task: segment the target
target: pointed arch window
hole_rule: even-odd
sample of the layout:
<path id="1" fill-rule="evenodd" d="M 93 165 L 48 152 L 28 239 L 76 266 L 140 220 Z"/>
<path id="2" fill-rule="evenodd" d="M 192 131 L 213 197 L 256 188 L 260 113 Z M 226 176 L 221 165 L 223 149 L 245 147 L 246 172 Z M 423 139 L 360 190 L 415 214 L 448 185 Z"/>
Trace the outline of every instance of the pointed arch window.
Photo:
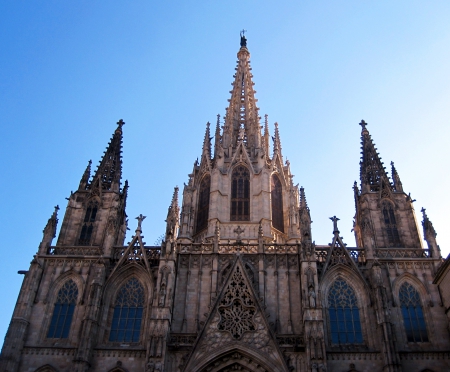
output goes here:
<path id="1" fill-rule="evenodd" d="M 94 224 L 98 210 L 99 205 L 97 201 L 91 201 L 88 205 L 86 211 L 78 243 L 80 245 L 90 245 L 91 241 Z"/>
<path id="2" fill-rule="evenodd" d="M 274 174 L 271 179 L 271 195 L 272 217 L 272 223 L 273 227 L 282 232 L 284 232 L 283 206 L 282 193 L 282 186 L 280 180 L 278 176 Z"/>
<path id="3" fill-rule="evenodd" d="M 232 174 L 231 201 L 231 212 L 230 221 L 250 221 L 250 175 L 249 170 L 243 166 L 239 166 L 234 169 Z"/>
<path id="4" fill-rule="evenodd" d="M 207 227 L 208 223 L 209 212 L 210 190 L 210 186 L 211 180 L 210 175 L 205 175 L 201 181 L 199 190 L 199 194 L 197 212 L 197 218 L 196 231 L 197 233 L 201 231 Z"/>
<path id="5" fill-rule="evenodd" d="M 145 295 L 143 285 L 134 277 L 129 280 L 120 288 L 115 301 L 113 316 L 110 334 L 109 341 L 114 342 L 139 342 Z"/>
<path id="6" fill-rule="evenodd" d="M 363 342 L 359 310 L 357 300 L 354 289 L 345 281 L 342 279 L 337 279 L 330 288 L 328 295 L 328 302 L 330 326 L 331 340 L 332 344 L 359 344 Z"/>
<path id="7" fill-rule="evenodd" d="M 399 296 L 406 334 L 408 342 L 428 342 L 428 338 L 427 334 L 425 321 L 419 293 L 410 283 L 405 283 L 400 287 Z"/>
<path id="8" fill-rule="evenodd" d="M 67 338 L 69 334 L 72 319 L 78 296 L 78 288 L 75 282 L 71 279 L 66 281 L 59 291 L 54 306 L 54 308 L 47 336 L 47 338 Z"/>
<path id="9" fill-rule="evenodd" d="M 383 218 L 385 225 L 385 229 L 388 243 L 389 247 L 401 247 L 401 244 L 399 235 L 395 216 L 394 211 L 392 204 L 388 203 L 384 203 L 382 208 Z"/>

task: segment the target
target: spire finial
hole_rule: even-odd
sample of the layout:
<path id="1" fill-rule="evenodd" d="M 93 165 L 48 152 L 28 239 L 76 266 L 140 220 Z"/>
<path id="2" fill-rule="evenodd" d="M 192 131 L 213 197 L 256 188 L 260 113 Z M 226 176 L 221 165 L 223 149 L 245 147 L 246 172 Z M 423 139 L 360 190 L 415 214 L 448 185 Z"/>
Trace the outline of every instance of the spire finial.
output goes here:
<path id="1" fill-rule="evenodd" d="M 340 221 L 338 220 L 340 219 L 335 216 L 331 217 L 330 216 L 330 220 L 334 221 L 333 222 L 333 233 L 335 234 L 339 234 L 338 226 L 337 225 L 337 221 Z"/>
<path id="2" fill-rule="evenodd" d="M 246 32 L 248 31 L 244 29 L 240 31 L 240 46 L 243 47 L 247 47 L 247 40 L 245 36 L 245 32 Z"/>
<path id="3" fill-rule="evenodd" d="M 137 232 L 135 233 L 142 232 L 142 228 L 141 226 L 143 221 L 146 217 L 141 214 L 136 218 L 138 221 L 138 225 L 136 231 Z"/>
<path id="4" fill-rule="evenodd" d="M 394 187 L 395 191 L 399 192 L 403 192 L 402 184 L 400 178 L 392 160 L 391 162 L 391 173 Z"/>
<path id="5" fill-rule="evenodd" d="M 89 160 L 88 164 L 82 177 L 80 181 L 79 188 L 81 190 L 85 190 L 88 184 L 90 176 L 92 160 Z"/>
<path id="6" fill-rule="evenodd" d="M 366 127 L 367 123 L 363 120 L 360 120 L 362 121 L 358 124 L 361 125 L 362 129 L 363 130 L 367 130 Z"/>

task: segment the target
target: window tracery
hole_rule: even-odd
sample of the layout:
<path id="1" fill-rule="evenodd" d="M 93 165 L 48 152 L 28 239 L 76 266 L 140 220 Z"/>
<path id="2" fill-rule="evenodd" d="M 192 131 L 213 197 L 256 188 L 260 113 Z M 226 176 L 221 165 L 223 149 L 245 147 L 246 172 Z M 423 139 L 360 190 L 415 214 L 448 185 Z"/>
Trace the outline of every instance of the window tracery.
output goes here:
<path id="1" fill-rule="evenodd" d="M 329 321 L 330 321 L 331 340 L 332 344 L 347 344 L 362 343 L 363 341 L 361 325 L 357 300 L 354 289 L 345 281 L 342 279 L 337 279 L 330 288 L 328 295 Z"/>
<path id="2" fill-rule="evenodd" d="M 94 224 L 98 210 L 99 205 L 97 201 L 91 201 L 88 205 L 86 211 L 78 243 L 80 245 L 90 245 Z"/>
<path id="3" fill-rule="evenodd" d="M 245 332 L 257 330 L 253 320 L 256 310 L 255 304 L 252 298 L 251 292 L 246 283 L 242 271 L 238 265 L 232 275 L 227 288 L 221 301 L 218 310 L 220 317 L 220 321 L 217 328 L 222 331 L 228 331 L 236 339 L 240 339 Z"/>
<path id="4" fill-rule="evenodd" d="M 272 217 L 272 226 L 282 232 L 284 232 L 283 206 L 282 193 L 282 186 L 280 180 L 278 176 L 274 174 L 271 179 L 271 195 Z"/>
<path id="5" fill-rule="evenodd" d="M 59 291 L 55 302 L 52 316 L 47 336 L 47 338 L 67 338 L 69 333 L 74 311 L 78 296 L 78 288 L 75 282 L 71 279 L 70 279 L 64 283 L 64 284 Z"/>
<path id="6" fill-rule="evenodd" d="M 385 229 L 387 237 L 389 247 L 401 247 L 400 237 L 398 232 L 396 220 L 393 208 L 391 204 L 387 202 L 383 204 L 382 214 L 383 212 L 383 218 L 385 225 Z"/>
<path id="7" fill-rule="evenodd" d="M 406 334 L 408 342 L 428 342 L 428 338 L 427 334 L 425 321 L 419 293 L 410 283 L 405 283 L 400 287 L 399 296 Z"/>
<path id="8" fill-rule="evenodd" d="M 250 221 L 250 175 L 249 170 L 245 167 L 241 165 L 237 167 L 233 170 L 232 176 L 231 199 L 231 212 L 230 221 Z"/>
<path id="9" fill-rule="evenodd" d="M 124 284 L 120 289 L 116 297 L 112 322 L 109 341 L 114 342 L 137 342 L 139 341 L 145 297 L 144 294 L 144 289 L 142 285 L 137 279 L 133 277 Z"/>
<path id="10" fill-rule="evenodd" d="M 209 175 L 205 175 L 200 183 L 199 194 L 197 212 L 197 218 L 196 231 L 197 233 L 201 231 L 207 227 L 208 221 L 209 212 L 210 192 L 210 187 L 211 179 Z"/>

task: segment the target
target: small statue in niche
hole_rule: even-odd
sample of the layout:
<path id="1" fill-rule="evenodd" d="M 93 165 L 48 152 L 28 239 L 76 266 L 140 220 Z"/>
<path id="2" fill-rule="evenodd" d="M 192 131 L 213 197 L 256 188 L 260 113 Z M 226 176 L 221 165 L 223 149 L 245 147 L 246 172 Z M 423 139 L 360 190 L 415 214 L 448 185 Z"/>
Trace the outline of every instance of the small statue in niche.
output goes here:
<path id="1" fill-rule="evenodd" d="M 166 287 L 164 283 L 161 286 L 161 288 L 159 294 L 159 306 L 162 307 L 163 307 L 165 303 L 166 293 Z"/>
<path id="2" fill-rule="evenodd" d="M 147 365 L 147 367 L 146 372 L 154 372 L 155 370 L 155 363 L 154 365 L 153 361 L 149 361 Z"/>
<path id="3" fill-rule="evenodd" d="M 315 308 L 316 306 L 316 293 L 315 293 L 313 285 L 310 285 L 309 288 L 308 292 L 309 304 L 310 308 Z"/>

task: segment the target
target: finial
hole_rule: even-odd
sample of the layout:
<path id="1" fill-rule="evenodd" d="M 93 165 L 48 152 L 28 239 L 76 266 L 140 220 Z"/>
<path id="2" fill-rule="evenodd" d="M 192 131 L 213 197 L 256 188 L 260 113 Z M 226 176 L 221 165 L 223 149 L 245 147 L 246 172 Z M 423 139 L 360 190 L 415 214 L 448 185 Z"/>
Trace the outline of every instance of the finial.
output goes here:
<path id="1" fill-rule="evenodd" d="M 56 217 L 58 212 L 60 208 L 59 209 L 59 205 L 57 205 L 54 207 L 54 211 L 53 216 L 55 216 Z"/>
<path id="2" fill-rule="evenodd" d="M 123 119 L 120 119 L 117 123 L 120 129 L 121 129 L 124 124 L 125 126 L 125 121 L 124 123 Z"/>
<path id="3" fill-rule="evenodd" d="M 248 31 L 244 29 L 240 31 L 240 46 L 242 47 L 246 47 L 247 45 L 247 39 L 245 37 L 245 32 L 246 32 Z"/>
<path id="4" fill-rule="evenodd" d="M 334 221 L 333 222 L 333 233 L 335 234 L 339 234 L 339 231 L 337 225 L 337 221 L 340 221 L 338 220 L 340 219 L 335 216 L 331 217 L 330 216 L 330 220 Z"/>
<path id="5" fill-rule="evenodd" d="M 362 121 L 358 124 L 361 125 L 362 129 L 362 130 L 366 130 L 366 126 L 367 124 L 364 120 L 360 120 Z"/>
<path id="6" fill-rule="evenodd" d="M 141 232 L 142 230 L 141 226 L 142 222 L 146 217 L 141 214 L 136 218 L 138 221 L 138 226 L 136 230 L 136 232 Z"/>
<path id="7" fill-rule="evenodd" d="M 423 219 L 426 220 L 428 219 L 426 212 L 426 209 L 422 207 L 421 211 L 423 215 Z"/>

